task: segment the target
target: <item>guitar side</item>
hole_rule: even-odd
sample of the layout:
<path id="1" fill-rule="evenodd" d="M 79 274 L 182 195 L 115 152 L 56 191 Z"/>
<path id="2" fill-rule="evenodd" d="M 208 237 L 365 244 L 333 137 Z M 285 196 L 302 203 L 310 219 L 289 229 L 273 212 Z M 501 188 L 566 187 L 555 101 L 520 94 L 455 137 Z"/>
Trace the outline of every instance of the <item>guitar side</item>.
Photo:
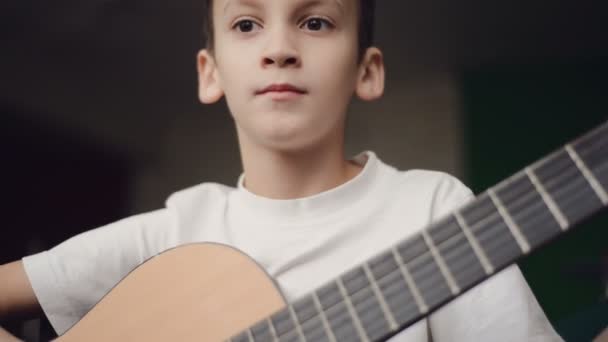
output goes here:
<path id="1" fill-rule="evenodd" d="M 88 313 L 75 325 L 56 340 L 60 342 L 93 341 L 218 341 L 225 340 L 285 306 L 285 301 L 273 281 L 258 264 L 242 252 L 222 244 L 201 243 L 186 245 L 169 250 L 152 258 L 135 269 L 117 285 Z"/>

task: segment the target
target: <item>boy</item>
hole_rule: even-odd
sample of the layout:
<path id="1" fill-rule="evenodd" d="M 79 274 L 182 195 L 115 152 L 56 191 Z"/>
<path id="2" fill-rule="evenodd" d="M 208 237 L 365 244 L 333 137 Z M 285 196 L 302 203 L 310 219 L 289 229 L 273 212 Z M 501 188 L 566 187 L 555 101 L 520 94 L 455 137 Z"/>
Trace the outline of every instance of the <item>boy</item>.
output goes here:
<path id="1" fill-rule="evenodd" d="M 344 160 L 344 127 L 347 108 L 353 94 L 364 100 L 374 100 L 382 95 L 384 87 L 384 67 L 381 50 L 371 46 L 374 1 L 368 0 L 209 0 L 208 45 L 198 56 L 199 96 L 203 103 L 213 103 L 225 97 L 236 126 L 244 172 L 235 188 L 207 183 L 173 194 L 164 209 L 130 218 L 77 236 L 50 250 L 0 267 L 0 318 L 11 312 L 33 312 L 43 310 L 58 333 L 63 333 L 83 315 L 124 275 L 148 258 L 171 247 L 192 241 L 213 241 L 235 246 L 254 258 L 274 277 L 289 300 L 297 298 L 420 229 L 473 197 L 471 192 L 454 178 L 442 173 L 418 170 L 402 172 L 384 164 L 371 152 L 365 152 L 350 160 Z M 502 272 L 432 315 L 395 336 L 392 341 L 549 341 L 560 340 L 544 316 L 518 269 L 515 265 Z"/>

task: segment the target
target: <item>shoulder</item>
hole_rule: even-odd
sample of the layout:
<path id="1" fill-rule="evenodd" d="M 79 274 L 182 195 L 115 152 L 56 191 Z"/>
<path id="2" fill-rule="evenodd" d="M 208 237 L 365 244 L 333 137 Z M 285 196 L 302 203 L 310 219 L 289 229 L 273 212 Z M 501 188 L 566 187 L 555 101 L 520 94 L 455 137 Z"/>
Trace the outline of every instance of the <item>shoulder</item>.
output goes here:
<path id="1" fill-rule="evenodd" d="M 407 186 L 413 186 L 422 189 L 427 189 L 441 192 L 446 194 L 455 192 L 464 193 L 472 195 L 472 193 L 459 179 L 452 175 L 445 172 L 440 171 L 417 169 L 406 170 L 404 171 L 394 169 L 396 174 L 395 178 L 399 184 Z"/>
<path id="2" fill-rule="evenodd" d="M 187 188 L 176 192 L 169 196 L 166 202 L 166 208 L 175 215 L 175 226 L 180 227 L 190 227 L 199 226 L 203 223 L 215 222 L 219 219 L 218 215 L 222 215 L 224 212 L 231 193 L 237 189 L 217 183 L 208 182 Z"/>
<path id="3" fill-rule="evenodd" d="M 400 172 L 404 184 L 415 187 L 422 191 L 430 192 L 435 200 L 439 202 L 452 201 L 458 201 L 456 202 L 466 201 L 474 197 L 472 192 L 464 183 L 454 176 L 444 172 L 439 171 L 423 170 L 416 169 L 411 171 Z"/>
<path id="4" fill-rule="evenodd" d="M 207 183 L 203 183 L 187 188 L 175 192 L 169 196 L 166 202 L 166 207 L 171 208 L 189 206 L 198 206 L 201 204 L 212 202 L 225 199 L 234 188 L 222 184 L 209 182 Z"/>
<path id="5" fill-rule="evenodd" d="M 461 181 L 457 178 L 445 172 L 429 170 L 414 169 L 403 171 L 396 170 L 393 182 L 400 190 L 415 194 L 421 199 L 426 199 L 438 206 L 446 206 L 455 205 L 467 202 L 474 197 L 473 192 Z"/>
<path id="6" fill-rule="evenodd" d="M 428 170 L 416 169 L 401 171 L 393 169 L 393 174 L 390 178 L 390 188 L 398 200 L 405 201 L 416 207 L 424 207 L 425 211 L 428 211 L 432 220 L 436 219 L 463 205 L 475 197 L 473 192 L 457 178 L 445 172 Z"/>

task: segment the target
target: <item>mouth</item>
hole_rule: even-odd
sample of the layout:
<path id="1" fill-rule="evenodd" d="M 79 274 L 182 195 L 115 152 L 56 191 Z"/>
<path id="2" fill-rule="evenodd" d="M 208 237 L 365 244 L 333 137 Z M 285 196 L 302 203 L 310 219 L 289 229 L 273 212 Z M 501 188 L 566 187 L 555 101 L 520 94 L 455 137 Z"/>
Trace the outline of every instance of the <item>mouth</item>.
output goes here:
<path id="1" fill-rule="evenodd" d="M 280 84 L 273 84 L 266 87 L 260 90 L 256 91 L 256 95 L 266 95 L 270 96 L 273 100 L 287 100 L 299 97 L 299 96 L 307 94 L 307 92 L 305 89 L 286 83 Z"/>

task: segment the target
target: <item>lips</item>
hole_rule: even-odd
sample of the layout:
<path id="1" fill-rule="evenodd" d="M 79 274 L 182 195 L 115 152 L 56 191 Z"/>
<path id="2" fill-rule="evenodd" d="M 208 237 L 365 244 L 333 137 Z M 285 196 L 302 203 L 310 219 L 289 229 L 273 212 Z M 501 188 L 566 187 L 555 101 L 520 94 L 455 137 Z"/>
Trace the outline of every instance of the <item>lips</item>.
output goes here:
<path id="1" fill-rule="evenodd" d="M 256 92 L 257 96 L 258 95 L 269 93 L 288 93 L 307 94 L 306 90 L 303 89 L 293 85 L 285 83 L 281 84 L 273 84 L 266 87 Z"/>

